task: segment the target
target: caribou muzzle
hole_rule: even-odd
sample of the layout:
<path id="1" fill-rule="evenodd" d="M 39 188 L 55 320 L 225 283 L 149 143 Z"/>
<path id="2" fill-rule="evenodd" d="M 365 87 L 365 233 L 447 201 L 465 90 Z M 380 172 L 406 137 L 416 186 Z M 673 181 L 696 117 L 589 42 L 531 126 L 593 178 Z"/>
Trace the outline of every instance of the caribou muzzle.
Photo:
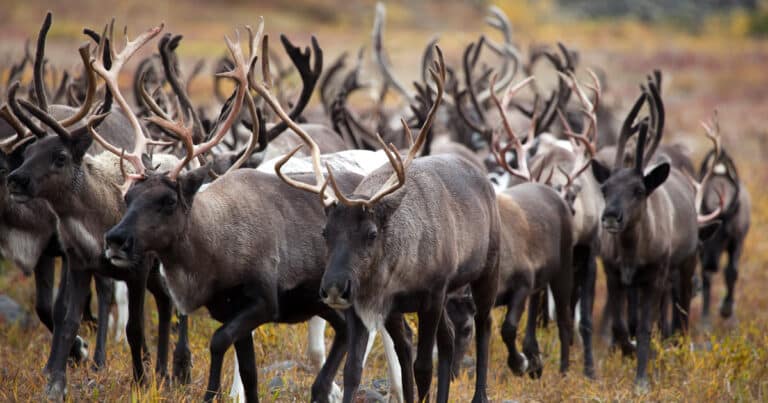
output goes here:
<path id="1" fill-rule="evenodd" d="M 15 171 L 8 176 L 8 188 L 12 201 L 19 203 L 23 203 L 32 199 L 31 183 L 31 179 L 28 175 Z"/>
<path id="2" fill-rule="evenodd" d="M 134 245 L 134 237 L 120 227 L 116 227 L 105 234 L 105 258 L 109 260 L 112 265 L 121 268 L 133 267 L 134 263 L 131 257 Z"/>
<path id="3" fill-rule="evenodd" d="M 326 285 L 324 281 L 320 289 L 320 297 L 325 304 L 335 309 L 345 309 L 351 307 L 351 282 L 348 280 L 344 281 L 340 281 L 330 282 Z"/>
<path id="4" fill-rule="evenodd" d="M 624 220 L 623 214 L 619 211 L 614 211 L 606 209 L 602 216 L 601 222 L 604 229 L 610 233 L 617 233 L 621 232 L 623 228 Z"/>

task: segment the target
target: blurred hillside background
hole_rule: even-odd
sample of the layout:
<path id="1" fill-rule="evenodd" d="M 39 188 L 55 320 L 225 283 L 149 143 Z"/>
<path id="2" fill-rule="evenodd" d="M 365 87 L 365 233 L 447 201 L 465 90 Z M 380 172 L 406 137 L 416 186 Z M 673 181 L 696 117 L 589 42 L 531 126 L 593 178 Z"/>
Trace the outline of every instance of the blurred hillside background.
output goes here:
<path id="1" fill-rule="evenodd" d="M 560 42 L 579 52 L 579 75 L 587 66 L 604 72 L 605 101 L 616 107 L 620 118 L 639 92 L 638 85 L 654 67 L 664 71 L 664 99 L 667 111 L 666 142 L 683 141 L 693 150 L 696 165 L 708 146 L 699 123 L 718 108 L 726 150 L 737 158 L 740 174 L 752 193 L 753 220 L 737 288 L 736 320 L 693 332 L 693 340 L 713 346 L 706 352 L 691 352 L 685 344 L 661 349 L 650 401 L 759 401 L 768 398 L 768 292 L 768 231 L 768 196 L 762 187 L 768 182 L 768 29 L 768 0 L 640 0 L 446 1 L 388 1 L 384 43 L 396 74 L 406 83 L 418 77 L 423 47 L 438 33 L 449 65 L 459 65 L 463 48 L 484 33 L 499 41 L 498 34 L 484 23 L 487 7 L 495 3 L 507 13 L 514 27 L 513 40 L 526 57 L 530 46 Z M 178 52 L 187 68 L 204 58 L 207 70 L 193 82 L 191 96 L 201 102 L 213 102 L 211 71 L 216 60 L 226 52 L 223 37 L 245 24 L 255 25 L 258 17 L 263 16 L 275 50 L 282 56 L 275 37 L 285 32 L 295 44 L 309 44 L 310 35 L 316 35 L 325 53 L 326 67 L 343 51 L 354 54 L 361 45 L 369 48 L 375 1 L 305 0 L 281 1 L 127 0 L 3 0 L 0 9 L 0 68 L 22 57 L 26 39 L 34 40 L 47 9 L 53 11 L 54 21 L 48 38 L 47 55 L 59 67 L 78 68 L 77 46 L 86 40 L 81 31 L 86 26 L 98 31 L 114 16 L 119 27 L 127 25 L 131 37 L 164 20 L 166 31 L 185 35 Z M 563 379 L 556 372 L 556 333 L 551 325 L 540 341 L 545 351 L 545 373 L 541 381 L 513 378 L 508 369 L 495 318 L 489 396 L 496 402 L 516 396 L 520 401 L 619 400 L 631 399 L 634 362 L 608 353 L 606 345 L 596 344 L 599 381 L 589 382 L 580 375 L 581 348 L 572 353 L 572 374 Z M 107 370 L 95 375 L 84 366 L 70 372 L 70 398 L 75 401 L 92 400 L 124 401 L 132 390 L 134 401 L 198 401 L 208 372 L 208 338 L 217 325 L 201 310 L 191 321 L 195 381 L 188 388 L 131 389 L 127 347 L 109 342 Z M 38 401 L 44 381 L 41 372 L 51 338 L 35 318 L 32 327 L 0 327 L 0 401 Z M 305 326 L 261 326 L 255 339 L 260 366 L 283 360 L 304 360 Z M 307 401 L 311 376 L 298 367 L 281 372 L 287 386 L 281 391 L 266 390 L 273 373 L 260 377 L 262 391 L 278 401 Z M 32 313 L 34 291 L 33 282 L 8 265 L 0 268 L 0 294 L 9 294 Z M 471 375 L 463 374 L 452 387 L 453 401 L 468 401 L 472 388 Z M 380 346 L 373 352 L 373 369 L 365 372 L 364 383 L 386 374 Z M 596 320 L 606 293 L 601 271 L 595 312 Z M 719 301 L 723 282 L 721 273 L 714 282 L 713 301 Z M 700 312 L 700 298 L 694 300 L 693 314 L 694 328 Z M 138 56 L 128 67 L 123 84 L 127 86 Z M 231 365 L 226 361 L 224 386 L 231 380 Z M 366 79 L 377 80 L 370 64 Z M 154 340 L 155 325 L 149 325 L 150 340 Z M 155 308 L 147 308 L 156 324 Z M 155 41 L 145 51 L 154 51 Z"/>

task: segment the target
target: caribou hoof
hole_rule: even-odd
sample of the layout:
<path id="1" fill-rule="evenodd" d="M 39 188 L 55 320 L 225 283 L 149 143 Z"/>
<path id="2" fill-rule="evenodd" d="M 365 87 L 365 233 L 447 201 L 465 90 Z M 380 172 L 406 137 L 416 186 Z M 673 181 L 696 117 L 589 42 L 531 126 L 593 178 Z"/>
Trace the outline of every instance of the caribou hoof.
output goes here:
<path id="1" fill-rule="evenodd" d="M 724 299 L 721 304 L 720 307 L 720 313 L 721 317 L 725 319 L 729 319 L 733 314 L 733 301 L 731 300 Z"/>
<path id="2" fill-rule="evenodd" d="M 65 384 L 65 380 L 61 379 L 62 380 L 57 380 L 51 381 L 47 384 L 45 389 L 46 399 L 51 402 L 63 402 L 65 397 L 67 393 L 67 389 Z"/>
<path id="3" fill-rule="evenodd" d="M 88 359 L 88 343 L 83 339 L 79 336 L 77 336 L 70 351 L 70 358 L 71 364 L 78 364 Z"/>
<path id="4" fill-rule="evenodd" d="M 508 365 L 515 376 L 522 376 L 526 373 L 528 369 L 529 363 L 527 359 L 524 354 L 518 352 L 516 355 L 510 354 L 508 361 Z"/>
<path id="5" fill-rule="evenodd" d="M 594 367 L 595 366 L 585 366 L 584 371 L 584 375 L 589 379 L 594 381 L 597 377 L 596 378 L 596 373 Z"/>
<path id="6" fill-rule="evenodd" d="M 328 395 L 328 401 L 331 403 L 338 403 L 342 402 L 343 396 L 343 392 L 335 382 L 332 382 L 331 386 L 331 390 L 329 394 Z"/>
<path id="7" fill-rule="evenodd" d="M 527 373 L 531 379 L 540 379 L 543 373 L 543 366 L 542 359 L 540 354 L 536 354 L 532 357 L 530 357 L 527 368 Z"/>
<path id="8" fill-rule="evenodd" d="M 640 378 L 636 379 L 635 384 L 635 393 L 638 395 L 644 395 L 650 392 L 650 384 L 646 376 L 642 378 Z"/>
<path id="9" fill-rule="evenodd" d="M 192 365 L 191 360 L 191 355 L 188 349 L 182 352 L 174 353 L 173 366 L 173 377 L 174 381 L 182 385 L 188 385 L 191 381 L 191 369 Z"/>

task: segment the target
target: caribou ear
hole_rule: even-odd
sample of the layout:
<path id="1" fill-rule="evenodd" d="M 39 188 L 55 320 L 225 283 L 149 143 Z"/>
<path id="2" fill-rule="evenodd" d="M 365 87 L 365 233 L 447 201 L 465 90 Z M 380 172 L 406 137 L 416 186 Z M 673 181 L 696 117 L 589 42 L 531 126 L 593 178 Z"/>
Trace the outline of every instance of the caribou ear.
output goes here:
<path id="1" fill-rule="evenodd" d="M 646 194 L 650 194 L 668 178 L 670 171 L 670 163 L 665 162 L 655 167 L 650 173 L 646 174 L 643 178 L 643 182 L 646 190 Z"/>
<path id="2" fill-rule="evenodd" d="M 206 165 L 187 172 L 179 176 L 178 180 L 180 195 L 184 200 L 184 204 L 190 207 L 195 195 L 203 184 L 211 171 L 212 164 L 208 163 Z"/>
<path id="3" fill-rule="evenodd" d="M 591 165 L 592 171 L 595 178 L 600 184 L 604 183 L 610 176 L 611 174 L 610 170 L 604 165 L 600 162 L 596 160 L 592 160 Z"/>
<path id="4" fill-rule="evenodd" d="M 80 163 L 93 142 L 93 139 L 85 127 L 73 131 L 65 141 L 74 161 Z"/>
<path id="5" fill-rule="evenodd" d="M 700 241 L 705 242 L 712 238 L 720 228 L 722 224 L 722 220 L 714 220 L 710 222 L 699 227 L 698 232 L 698 236 Z"/>

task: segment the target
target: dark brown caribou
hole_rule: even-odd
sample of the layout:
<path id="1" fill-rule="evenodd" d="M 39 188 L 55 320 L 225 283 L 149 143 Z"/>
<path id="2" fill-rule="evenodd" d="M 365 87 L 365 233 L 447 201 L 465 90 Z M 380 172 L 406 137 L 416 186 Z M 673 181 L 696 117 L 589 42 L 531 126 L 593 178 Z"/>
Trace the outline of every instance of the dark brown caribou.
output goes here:
<path id="1" fill-rule="evenodd" d="M 734 290 L 738 275 L 738 265 L 745 239 L 750 227 L 750 198 L 747 188 L 741 183 L 735 163 L 731 156 L 715 142 L 715 147 L 706 154 L 699 169 L 699 180 L 703 186 L 701 196 L 697 200 L 697 206 L 703 214 L 710 214 L 722 210 L 715 216 L 721 223 L 720 228 L 708 239 L 703 240 L 699 254 L 701 262 L 703 293 L 702 316 L 705 321 L 709 320 L 712 275 L 718 271 L 720 258 L 723 252 L 728 252 L 728 259 L 725 268 L 725 276 L 727 291 L 720 306 L 720 316 L 729 319 L 733 314 Z M 720 127 L 716 112 L 711 122 L 702 124 L 708 135 L 719 140 Z M 725 205 L 720 205 L 721 200 Z"/>
<path id="2" fill-rule="evenodd" d="M 120 92 L 117 83 L 117 74 L 133 54 L 161 31 L 162 26 L 151 29 L 128 43 L 119 54 L 109 44 L 113 43 L 111 23 L 109 39 L 104 34 L 98 50 L 111 55 L 104 61 L 92 56 L 89 61 L 90 67 L 107 82 L 108 92 L 123 112 L 90 117 L 87 126 L 67 128 L 56 120 L 53 111 L 46 111 L 22 100 L 21 105 L 52 130 L 55 134 L 46 136 L 28 147 L 24 153 L 24 161 L 8 178 L 11 200 L 23 202 L 39 198 L 47 200 L 59 219 L 59 235 L 70 262 L 67 275 L 66 310 L 62 326 L 55 327 L 51 351 L 45 371 L 49 376 L 46 390 L 50 397 L 60 399 L 66 392 L 66 357 L 79 325 L 91 277 L 96 274 L 126 281 L 129 291 L 129 319 L 126 332 L 132 355 L 134 380 L 144 381 L 143 356 L 142 351 L 146 351 L 143 328 L 144 317 L 143 310 L 145 289 L 149 289 L 154 295 L 158 305 L 160 328 L 158 342 L 157 372 L 164 377 L 166 373 L 172 303 L 158 271 L 150 268 L 152 260 L 148 258 L 136 267 L 122 268 L 111 266 L 102 253 L 99 239 L 105 230 L 117 222 L 124 207 L 119 186 L 121 176 L 119 158 L 107 152 L 93 157 L 85 153 L 94 142 L 89 134 L 89 127 L 96 126 L 110 138 L 121 138 L 118 147 L 131 148 L 123 145 L 132 134 L 141 134 L 141 126 Z M 189 351 L 185 343 L 180 342 L 174 354 L 174 374 L 183 380 L 189 372 Z M 137 141 L 130 155 L 140 156 L 148 141 Z M 185 333 L 186 319 L 182 319 L 181 334 Z M 177 160 L 173 157 L 160 158 L 156 160 Z M 108 106 L 102 106 L 99 111 L 103 113 Z"/>
<path id="3" fill-rule="evenodd" d="M 344 310 L 348 326 L 348 355 L 344 373 L 344 401 L 351 403 L 361 379 L 363 353 L 370 329 L 385 326 L 393 335 L 402 330 L 402 312 L 418 312 L 419 321 L 417 357 L 411 369 L 411 350 L 394 345 L 403 369 L 404 394 L 407 401 L 413 400 L 413 391 L 409 383 L 415 377 L 420 400 L 427 398 L 432 375 L 432 351 L 437 337 L 439 359 L 437 401 L 447 402 L 451 367 L 453 336 L 448 322 L 443 316 L 447 293 L 470 284 L 477 312 L 475 316 L 477 357 L 476 388 L 473 401 L 487 401 L 486 390 L 490 329 L 490 313 L 495 300 L 498 276 L 500 229 L 498 211 L 493 190 L 480 169 L 462 157 L 448 154 L 415 158 L 424 142 L 442 97 L 445 72 L 441 51 L 437 49 L 438 60 L 430 71 L 437 88 L 437 96 L 425 124 L 404 158 L 392 145 L 379 144 L 388 154 L 390 163 L 365 177 L 350 196 L 346 196 L 330 169 L 326 181 L 317 163 L 316 184 L 311 186 L 290 181 L 292 185 L 318 193 L 326 206 L 327 221 L 324 231 L 328 249 L 328 259 L 320 290 L 323 301 L 332 307 Z M 406 136 L 410 136 L 408 126 L 403 122 Z"/>
<path id="4" fill-rule="evenodd" d="M 591 163 L 593 174 L 600 184 L 605 201 L 605 207 L 602 213 L 601 254 L 607 279 L 614 337 L 626 355 L 636 350 L 630 342 L 623 314 L 623 308 L 629 288 L 637 291 L 639 318 L 637 332 L 637 367 L 635 383 L 641 391 L 649 387 L 647 368 L 651 353 L 650 341 L 652 326 L 659 314 L 662 299 L 669 291 L 670 277 L 675 276 L 679 282 L 679 297 L 675 301 L 675 314 L 683 316 L 680 323 L 686 327 L 692 289 L 692 277 L 696 262 L 698 224 L 693 190 L 684 175 L 664 161 L 646 171 L 646 164 L 650 161 L 663 133 L 664 109 L 655 81 L 649 80 L 622 126 L 613 169 L 595 160 Z M 625 168 L 622 161 L 627 140 L 636 130 L 638 137 L 633 168 Z M 651 122 L 646 118 L 634 125 L 639 109 L 647 100 L 651 111 Z M 646 154 L 645 145 L 649 130 L 658 138 Z"/>
<path id="5" fill-rule="evenodd" d="M 341 315 L 320 301 L 318 294 L 324 266 L 325 251 L 321 231 L 325 219 L 322 209 L 311 195 L 288 186 L 276 176 L 249 169 L 229 171 L 211 183 L 205 190 L 198 192 L 210 172 L 210 164 L 184 172 L 183 168 L 197 157 L 211 150 L 223 137 L 245 102 L 253 122 L 258 122 L 248 82 L 256 82 L 249 70 L 254 64 L 262 28 L 249 34 L 250 58 L 244 59 L 239 42 L 228 42 L 236 69 L 226 74 L 238 81 L 237 94 L 224 122 L 209 141 L 196 145 L 192 141 L 193 130 L 182 123 L 153 118 L 153 122 L 173 132 L 184 141 L 187 151 L 186 157 L 169 171 L 150 171 L 139 161 L 133 163 L 136 170 L 144 173 L 136 178 L 126 195 L 127 211 L 123 218 L 105 234 L 106 254 L 115 264 L 136 263 L 147 252 L 156 253 L 163 264 L 170 292 L 178 307 L 186 313 L 205 306 L 214 319 L 223 323 L 213 336 L 210 343 L 211 363 L 205 401 L 213 400 L 219 392 L 221 371 L 224 353 L 234 343 L 247 401 L 257 401 L 257 373 L 251 332 L 261 324 L 273 322 L 296 323 L 305 321 L 315 315 L 321 316 L 334 327 L 336 334 L 330 354 L 312 388 L 312 401 L 327 401 L 334 375 L 340 365 L 345 350 L 346 326 Z M 253 85 L 276 112 L 288 120 L 287 114 L 263 84 Z M 361 178 L 357 175 L 346 175 L 339 180 L 344 189 L 351 190 Z M 297 125 L 290 124 L 291 129 L 303 136 L 309 136 Z M 303 174 L 297 180 L 312 179 Z"/>
<path id="6" fill-rule="evenodd" d="M 543 367 L 535 334 L 540 300 L 539 293 L 549 286 L 554 295 L 561 350 L 560 371 L 567 372 L 572 334 L 571 293 L 573 286 L 572 254 L 574 243 L 574 233 L 571 209 L 560 195 L 551 188 L 543 184 L 528 182 L 534 180 L 524 161 L 525 149 L 510 125 L 504 108 L 516 91 L 531 82 L 531 77 L 509 88 L 502 103 L 494 93 L 491 97 L 501 116 L 504 130 L 507 134 L 508 144 L 501 149 L 498 139 L 494 141 L 494 154 L 499 164 L 511 174 L 527 182 L 505 189 L 497 195 L 502 231 L 499 270 L 499 288 L 496 299 L 496 306 L 507 306 L 507 313 L 502 328 L 502 337 L 509 351 L 508 365 L 515 375 L 523 375 L 527 370 L 532 376 L 541 377 Z M 525 306 L 525 299 L 529 299 L 528 319 L 523 347 L 524 356 L 517 352 L 516 341 L 517 327 Z M 521 163 L 518 169 L 509 168 L 505 154 L 511 149 L 520 154 L 517 158 Z M 528 131 L 528 145 L 532 144 L 536 128 L 533 122 Z"/>

